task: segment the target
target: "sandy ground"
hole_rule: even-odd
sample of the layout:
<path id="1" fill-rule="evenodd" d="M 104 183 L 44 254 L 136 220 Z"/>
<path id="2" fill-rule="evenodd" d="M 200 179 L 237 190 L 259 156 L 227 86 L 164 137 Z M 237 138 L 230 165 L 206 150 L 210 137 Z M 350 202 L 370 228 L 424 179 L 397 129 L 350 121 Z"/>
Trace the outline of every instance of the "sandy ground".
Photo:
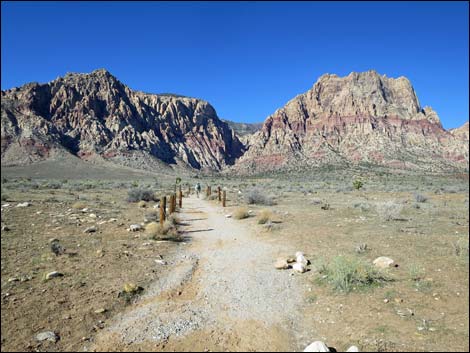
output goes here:
<path id="1" fill-rule="evenodd" d="M 242 222 L 226 217 L 227 209 L 193 197 L 185 199 L 180 215 L 181 228 L 189 243 L 176 262 L 166 265 L 172 267 L 170 276 L 156 281 L 137 304 L 115 317 L 108 327 L 98 335 L 92 350 L 224 350 L 239 351 L 270 350 L 301 350 L 308 338 L 302 336 L 303 329 L 298 304 L 302 302 L 303 291 L 299 279 L 303 275 L 287 271 L 275 270 L 273 264 L 280 249 L 275 246 L 262 241 Z"/>

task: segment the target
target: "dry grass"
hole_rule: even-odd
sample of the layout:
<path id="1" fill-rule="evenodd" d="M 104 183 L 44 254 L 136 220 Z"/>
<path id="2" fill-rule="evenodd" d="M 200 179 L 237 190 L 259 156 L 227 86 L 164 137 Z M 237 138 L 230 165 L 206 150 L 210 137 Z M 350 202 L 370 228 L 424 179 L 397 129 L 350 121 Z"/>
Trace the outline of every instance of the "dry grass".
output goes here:
<path id="1" fill-rule="evenodd" d="M 75 202 L 72 206 L 73 209 L 81 209 L 86 208 L 86 207 L 85 203 L 78 201 L 79 202 Z"/>
<path id="2" fill-rule="evenodd" d="M 233 218 L 234 218 L 238 220 L 243 219 L 245 219 L 249 217 L 248 209 L 245 207 L 238 207 L 238 208 L 234 210 L 233 215 L 232 214 Z"/>
<path id="3" fill-rule="evenodd" d="M 263 211 L 262 209 L 258 215 L 257 223 L 260 224 L 266 224 L 267 222 L 272 220 L 272 213 L 270 210 L 264 209 Z"/>
<path id="4" fill-rule="evenodd" d="M 151 222 L 146 225 L 145 230 L 148 235 L 153 239 L 162 239 L 173 238 L 177 236 L 178 234 L 175 225 L 170 220 L 166 220 L 163 224 L 162 227 L 159 223 L 155 222 Z"/>

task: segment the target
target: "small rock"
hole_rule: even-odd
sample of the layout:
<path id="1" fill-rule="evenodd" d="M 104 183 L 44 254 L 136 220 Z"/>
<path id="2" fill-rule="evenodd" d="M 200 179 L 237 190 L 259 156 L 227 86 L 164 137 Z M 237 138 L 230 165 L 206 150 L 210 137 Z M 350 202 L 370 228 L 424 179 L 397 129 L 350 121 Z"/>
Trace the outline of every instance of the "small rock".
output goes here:
<path id="1" fill-rule="evenodd" d="M 80 211 L 84 213 L 85 213 L 89 211 L 89 209 L 88 208 L 84 208 Z"/>
<path id="2" fill-rule="evenodd" d="M 377 257 L 373 262 L 374 265 L 379 268 L 384 269 L 388 268 L 394 264 L 394 260 L 390 258 L 386 257 Z"/>
<path id="3" fill-rule="evenodd" d="M 19 281 L 19 279 L 15 277 L 11 277 L 13 278 L 9 278 L 8 281 L 9 283 Z"/>
<path id="4" fill-rule="evenodd" d="M 16 208 L 17 207 L 28 207 L 32 205 L 32 204 L 28 202 L 25 202 L 21 203 L 17 204 Z"/>
<path id="5" fill-rule="evenodd" d="M 56 342 L 59 340 L 59 336 L 54 333 L 55 332 L 49 331 L 39 333 L 36 337 L 36 340 L 39 341 L 51 341 L 55 343 Z"/>
<path id="6" fill-rule="evenodd" d="M 231 214 L 227 214 L 226 213 L 225 218 L 230 218 L 233 216 Z"/>
<path id="7" fill-rule="evenodd" d="M 353 345 L 354 346 L 349 347 L 347 351 L 345 352 L 359 352 L 359 348 L 358 347 Z"/>
<path id="8" fill-rule="evenodd" d="M 142 226 L 139 224 L 131 224 L 129 228 L 129 231 L 138 231 L 142 229 Z"/>
<path id="9" fill-rule="evenodd" d="M 107 310 L 104 308 L 100 308 L 96 310 L 93 312 L 97 314 L 105 313 Z"/>
<path id="10" fill-rule="evenodd" d="M 9 227 L 5 225 L 6 226 L 2 226 L 1 231 L 10 231 L 10 228 Z"/>
<path id="11" fill-rule="evenodd" d="M 91 218 L 97 218 L 97 215 L 93 213 L 90 213 L 89 216 Z"/>
<path id="12" fill-rule="evenodd" d="M 314 342 L 305 348 L 303 352 L 330 352 L 329 348 L 328 347 L 324 342 L 320 341 L 316 341 Z"/>
<path id="13" fill-rule="evenodd" d="M 96 226 L 92 226 L 87 228 L 82 232 L 85 233 L 92 233 L 97 231 L 97 230 Z"/>
<path id="14" fill-rule="evenodd" d="M 287 261 L 288 263 L 292 263 L 296 262 L 296 259 L 292 257 L 288 258 Z"/>
<path id="15" fill-rule="evenodd" d="M 296 262 L 301 264 L 305 266 L 306 267 L 309 263 L 309 262 L 302 253 L 296 253 L 300 255 L 296 255 Z"/>
<path id="16" fill-rule="evenodd" d="M 305 265 L 301 263 L 294 263 L 293 267 L 292 265 L 293 270 L 297 272 L 302 273 L 306 272 L 306 270 L 307 270 Z"/>
<path id="17" fill-rule="evenodd" d="M 58 277 L 64 276 L 63 274 L 57 271 L 53 271 L 53 272 L 48 273 L 45 275 L 45 279 L 47 280 Z"/>
<path id="18" fill-rule="evenodd" d="M 112 218 L 107 221 L 111 223 L 111 222 L 115 222 L 118 220 L 116 218 Z"/>
<path id="19" fill-rule="evenodd" d="M 281 270 L 285 269 L 289 269 L 291 267 L 285 259 L 277 259 L 277 260 L 274 266 L 276 267 L 274 268 Z"/>
<path id="20" fill-rule="evenodd" d="M 167 262 L 163 260 L 153 260 L 158 264 L 163 265 L 167 265 Z"/>
<path id="21" fill-rule="evenodd" d="M 388 303 L 389 301 L 389 299 L 384 299 L 384 303 Z"/>

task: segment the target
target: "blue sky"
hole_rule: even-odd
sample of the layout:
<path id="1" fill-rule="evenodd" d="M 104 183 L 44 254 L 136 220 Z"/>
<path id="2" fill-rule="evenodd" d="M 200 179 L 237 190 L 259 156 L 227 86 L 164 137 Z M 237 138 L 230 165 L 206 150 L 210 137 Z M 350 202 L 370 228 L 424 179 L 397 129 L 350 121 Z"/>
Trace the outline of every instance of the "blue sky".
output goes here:
<path id="1" fill-rule="evenodd" d="M 446 128 L 461 126 L 469 117 L 468 89 L 469 85 L 469 6 L 467 2 L 355 2 L 182 2 L 178 3 L 162 2 L 2 2 L 2 42 L 1 58 L 2 90 L 32 81 L 46 82 L 70 72 L 89 72 L 98 68 L 105 68 L 133 89 L 154 93 L 170 92 L 206 99 L 215 107 L 220 117 L 236 121 L 260 122 L 293 97 L 308 90 L 323 73 L 335 73 L 342 76 L 354 71 L 375 70 L 390 77 L 406 76 L 410 79 L 423 106 L 430 105 L 436 110 Z"/>

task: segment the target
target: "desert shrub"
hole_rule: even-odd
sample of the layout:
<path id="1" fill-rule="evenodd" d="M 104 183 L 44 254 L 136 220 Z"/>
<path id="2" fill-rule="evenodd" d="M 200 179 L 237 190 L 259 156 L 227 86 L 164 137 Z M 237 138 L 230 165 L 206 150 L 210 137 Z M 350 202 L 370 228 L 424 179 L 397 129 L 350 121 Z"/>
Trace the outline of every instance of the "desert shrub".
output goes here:
<path id="1" fill-rule="evenodd" d="M 247 208 L 243 207 L 238 207 L 240 208 L 235 209 L 233 213 L 233 218 L 238 219 L 236 220 L 244 219 L 249 217 L 249 214 Z"/>
<path id="2" fill-rule="evenodd" d="M 330 210 L 330 204 L 328 202 L 324 202 L 321 207 L 322 210 Z"/>
<path id="3" fill-rule="evenodd" d="M 423 279 L 425 274 L 424 269 L 419 266 L 420 265 L 414 264 L 410 264 L 408 269 L 408 273 L 411 280 L 414 281 L 419 281 Z"/>
<path id="4" fill-rule="evenodd" d="M 394 201 L 389 201 L 385 202 L 377 203 L 376 208 L 378 214 L 383 220 L 387 221 L 394 220 L 398 219 L 403 207 L 402 205 Z"/>
<path id="5" fill-rule="evenodd" d="M 46 188 L 51 189 L 59 189 L 63 187 L 61 186 L 63 186 L 61 182 L 53 181 L 51 181 L 44 185 Z"/>
<path id="6" fill-rule="evenodd" d="M 347 293 L 357 289 L 365 289 L 370 287 L 377 286 L 385 282 L 390 280 L 373 265 L 355 258 L 341 256 L 337 256 L 328 264 L 323 269 L 323 273 L 327 276 L 323 278 L 337 291 Z"/>
<path id="7" fill-rule="evenodd" d="M 468 258 L 469 254 L 469 243 L 468 239 L 464 240 L 465 239 L 461 239 L 459 240 L 451 243 L 452 248 L 453 250 L 453 254 L 458 257 L 463 256 Z"/>
<path id="8" fill-rule="evenodd" d="M 367 252 L 369 249 L 368 245 L 365 243 L 361 243 L 359 244 L 355 247 L 355 249 L 356 253 L 361 254 Z"/>
<path id="9" fill-rule="evenodd" d="M 156 212 L 156 211 L 152 211 L 147 213 L 144 215 L 144 223 L 148 223 L 153 221 L 157 221 L 159 218 L 159 213 Z"/>
<path id="10" fill-rule="evenodd" d="M 72 208 L 77 209 L 81 209 L 86 208 L 86 204 L 84 202 L 79 201 L 75 202 L 72 206 Z"/>
<path id="11" fill-rule="evenodd" d="M 156 222 L 150 222 L 145 226 L 145 230 L 149 237 L 156 240 L 165 239 L 172 239 L 176 238 L 178 234 L 175 225 L 171 221 L 167 220 L 161 225 Z"/>
<path id="12" fill-rule="evenodd" d="M 180 221 L 178 217 L 175 213 L 171 213 L 173 214 L 169 215 L 167 219 L 171 224 L 176 226 L 179 222 Z"/>
<path id="13" fill-rule="evenodd" d="M 148 189 L 136 188 L 132 188 L 128 190 L 128 194 L 127 201 L 130 202 L 146 201 L 150 201 L 154 200 L 154 192 Z"/>
<path id="14" fill-rule="evenodd" d="M 264 192 L 258 188 L 253 188 L 245 192 L 245 202 L 248 204 L 271 205 L 275 204 L 271 197 L 267 196 L 266 196 Z"/>
<path id="15" fill-rule="evenodd" d="M 353 182 L 353 188 L 357 190 L 361 189 L 364 185 L 362 181 L 358 179 L 355 179 Z"/>
<path id="16" fill-rule="evenodd" d="M 261 210 L 258 216 L 257 224 L 265 224 L 269 221 L 271 221 L 272 215 L 271 211 L 269 210 Z"/>
<path id="17" fill-rule="evenodd" d="M 429 199 L 426 196 L 419 193 L 414 193 L 414 198 L 416 202 L 423 203 L 427 201 Z"/>
<path id="18" fill-rule="evenodd" d="M 354 209 L 355 208 L 359 208 L 361 211 L 365 212 L 370 210 L 370 204 L 369 204 L 365 202 L 357 202 L 353 204 Z"/>

